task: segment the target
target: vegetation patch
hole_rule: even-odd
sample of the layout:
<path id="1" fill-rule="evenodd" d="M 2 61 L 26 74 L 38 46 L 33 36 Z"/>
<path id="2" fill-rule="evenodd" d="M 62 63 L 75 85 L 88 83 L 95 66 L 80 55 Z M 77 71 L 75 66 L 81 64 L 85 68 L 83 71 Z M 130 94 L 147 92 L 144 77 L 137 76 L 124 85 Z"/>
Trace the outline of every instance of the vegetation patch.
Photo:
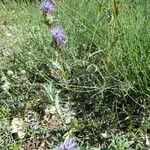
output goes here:
<path id="1" fill-rule="evenodd" d="M 44 150 L 48 149 L 65 150 L 115 150 L 138 149 L 146 150 L 150 149 L 150 51 L 149 53 L 150 45 L 150 2 L 142 0 L 111 0 L 107 1 L 103 0 L 72 0 L 26 1 L 15 0 L 11 1 L 4 0 L 0 2 L 0 100 L 0 149 L 17 150 Z"/>

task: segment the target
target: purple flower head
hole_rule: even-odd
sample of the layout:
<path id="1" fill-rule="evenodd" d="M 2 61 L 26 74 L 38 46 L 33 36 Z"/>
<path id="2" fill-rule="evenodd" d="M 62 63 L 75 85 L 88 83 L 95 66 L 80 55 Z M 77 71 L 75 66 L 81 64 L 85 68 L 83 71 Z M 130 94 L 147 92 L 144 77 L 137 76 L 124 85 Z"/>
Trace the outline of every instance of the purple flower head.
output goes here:
<path id="1" fill-rule="evenodd" d="M 64 139 L 66 140 L 62 143 L 60 145 L 58 149 L 59 150 L 75 150 L 75 149 L 77 145 L 75 141 L 75 139 L 71 139 L 67 138 L 68 139 Z"/>
<path id="2" fill-rule="evenodd" d="M 65 39 L 64 30 L 62 28 L 58 27 L 55 27 L 50 30 L 50 34 L 51 34 L 53 39 L 52 44 L 52 45 L 54 48 L 59 49 L 63 48 L 65 43 Z"/>
<path id="3" fill-rule="evenodd" d="M 53 3 L 49 1 L 42 1 L 39 6 L 42 11 L 43 11 L 43 15 L 46 16 L 48 14 L 53 13 L 55 9 Z"/>

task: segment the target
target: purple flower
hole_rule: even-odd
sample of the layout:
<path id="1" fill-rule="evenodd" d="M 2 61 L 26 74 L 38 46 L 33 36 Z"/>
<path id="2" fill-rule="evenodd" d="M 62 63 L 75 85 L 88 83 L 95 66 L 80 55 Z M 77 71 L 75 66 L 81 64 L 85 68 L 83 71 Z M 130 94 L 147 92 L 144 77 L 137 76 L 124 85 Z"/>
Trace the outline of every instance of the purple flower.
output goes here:
<path id="1" fill-rule="evenodd" d="M 53 3 L 49 1 L 42 1 L 39 6 L 42 11 L 43 11 L 43 15 L 46 16 L 48 14 L 53 13 L 55 9 Z"/>
<path id="2" fill-rule="evenodd" d="M 75 150 L 75 149 L 77 145 L 75 141 L 75 139 L 71 139 L 67 138 L 68 139 L 64 139 L 66 140 L 62 143 L 60 145 L 58 149 L 59 150 Z"/>
<path id="3" fill-rule="evenodd" d="M 64 30 L 62 28 L 58 27 L 55 27 L 50 30 L 50 34 L 51 34 L 53 39 L 52 44 L 53 47 L 57 49 L 62 49 L 64 47 L 65 43 L 65 39 Z"/>

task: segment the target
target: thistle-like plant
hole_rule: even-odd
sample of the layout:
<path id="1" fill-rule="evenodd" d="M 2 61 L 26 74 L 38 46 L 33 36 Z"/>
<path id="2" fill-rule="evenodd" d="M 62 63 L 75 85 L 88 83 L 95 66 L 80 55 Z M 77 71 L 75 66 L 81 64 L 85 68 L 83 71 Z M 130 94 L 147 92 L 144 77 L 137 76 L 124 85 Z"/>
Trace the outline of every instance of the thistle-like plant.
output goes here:
<path id="1" fill-rule="evenodd" d="M 58 27 L 55 27 L 50 30 L 50 34 L 52 35 L 52 39 L 53 39 L 51 44 L 53 48 L 60 50 L 60 49 L 64 48 L 66 40 L 65 36 L 64 31 L 62 28 Z"/>
<path id="2" fill-rule="evenodd" d="M 53 13 L 55 10 L 55 8 L 52 2 L 50 1 L 42 1 L 39 5 L 39 7 L 41 10 L 42 11 L 45 23 L 49 26 L 51 26 L 53 22 Z"/>

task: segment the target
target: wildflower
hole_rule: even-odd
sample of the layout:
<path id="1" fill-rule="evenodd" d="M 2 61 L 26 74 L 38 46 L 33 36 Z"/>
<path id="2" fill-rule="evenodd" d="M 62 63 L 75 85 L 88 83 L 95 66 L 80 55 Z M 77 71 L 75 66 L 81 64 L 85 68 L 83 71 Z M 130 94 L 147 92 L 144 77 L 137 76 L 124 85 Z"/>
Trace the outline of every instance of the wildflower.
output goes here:
<path id="1" fill-rule="evenodd" d="M 51 44 L 52 44 L 52 46 L 56 49 L 62 49 L 63 48 L 65 43 L 65 39 L 64 30 L 62 28 L 58 27 L 55 27 L 51 29 L 50 32 L 52 35 L 53 40 Z"/>
<path id="2" fill-rule="evenodd" d="M 47 16 L 47 14 L 49 14 L 53 13 L 55 9 L 53 4 L 49 1 L 42 1 L 39 6 L 40 8 L 43 12 L 43 16 Z"/>
<path id="3" fill-rule="evenodd" d="M 72 139 L 66 138 L 64 142 L 60 144 L 60 145 L 58 149 L 59 150 L 75 150 L 75 149 L 77 145 L 75 141 L 75 139 Z"/>

